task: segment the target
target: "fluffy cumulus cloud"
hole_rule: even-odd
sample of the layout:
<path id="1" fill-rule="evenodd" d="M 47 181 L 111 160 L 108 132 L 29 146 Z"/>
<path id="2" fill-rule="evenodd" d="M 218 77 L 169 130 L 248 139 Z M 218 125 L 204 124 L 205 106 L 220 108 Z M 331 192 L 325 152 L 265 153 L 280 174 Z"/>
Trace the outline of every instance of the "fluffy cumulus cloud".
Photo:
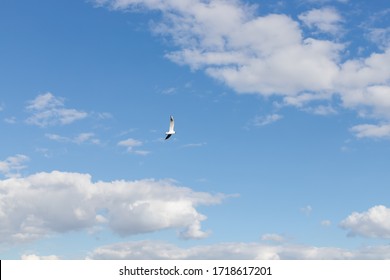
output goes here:
<path id="1" fill-rule="evenodd" d="M 390 209 L 382 205 L 371 207 L 368 211 L 360 213 L 356 212 L 353 213 L 340 223 L 341 227 L 349 231 L 348 236 L 361 236 L 375 238 L 390 238 Z"/>
<path id="2" fill-rule="evenodd" d="M 118 243 L 97 248 L 89 254 L 88 259 L 187 259 L 230 259 L 234 260 L 241 259 L 258 259 L 273 260 L 286 259 L 311 260 L 348 259 L 390 259 L 390 246 L 365 247 L 355 250 L 350 250 L 333 247 L 318 247 L 302 245 L 285 244 L 281 245 L 271 245 L 257 242 L 249 243 L 224 243 L 202 246 L 197 246 L 186 248 L 181 248 L 170 243 L 146 240 L 142 241 L 123 243 Z"/>
<path id="3" fill-rule="evenodd" d="M 26 108 L 30 113 L 30 116 L 25 120 L 29 124 L 36 125 L 42 127 L 44 127 L 61 124 L 62 125 L 69 124 L 75 121 L 85 118 L 88 114 L 85 112 L 74 109 L 66 108 L 63 99 L 55 96 L 49 92 L 38 96 L 34 99 L 29 102 Z"/>
<path id="4" fill-rule="evenodd" d="M 38 173 L 27 177 L 11 178 L 0 181 L 0 242 L 15 242 L 28 241 L 47 236 L 54 233 L 61 233 L 84 229 L 95 229 L 99 227 L 107 227 L 121 236 L 151 232 L 165 229 L 176 228 L 181 231 L 181 236 L 185 238 L 202 238 L 208 235 L 201 228 L 201 223 L 206 217 L 197 211 L 196 206 L 201 205 L 207 205 L 220 203 L 224 196 L 194 191 L 188 188 L 179 186 L 170 180 L 154 180 L 99 182 L 92 182 L 90 175 L 85 174 L 54 171 L 50 173 Z"/>
<path id="5" fill-rule="evenodd" d="M 277 14 L 257 15 L 257 7 L 238 0 L 185 0 L 181 1 L 167 0 L 95 0 L 95 4 L 115 10 L 148 10 L 159 11 L 162 20 L 153 22 L 152 29 L 154 33 L 171 38 L 176 50 L 167 53 L 166 57 L 179 64 L 187 65 L 193 69 L 201 69 L 210 76 L 223 82 L 239 93 L 249 93 L 267 96 L 277 94 L 286 104 L 303 106 L 313 100 L 325 102 L 334 102 L 339 99 L 341 107 L 356 110 L 363 116 L 390 119 L 390 50 L 387 46 L 379 52 L 369 54 L 365 57 L 345 59 L 344 54 L 347 46 L 338 39 L 325 39 L 317 34 L 305 35 L 302 28 L 306 26 L 322 32 L 335 34 L 339 33 L 344 19 L 336 9 L 331 7 L 310 10 L 301 14 L 299 22 L 286 14 Z M 323 114 L 334 113 L 333 107 L 323 106 L 318 110 L 307 110 Z"/>

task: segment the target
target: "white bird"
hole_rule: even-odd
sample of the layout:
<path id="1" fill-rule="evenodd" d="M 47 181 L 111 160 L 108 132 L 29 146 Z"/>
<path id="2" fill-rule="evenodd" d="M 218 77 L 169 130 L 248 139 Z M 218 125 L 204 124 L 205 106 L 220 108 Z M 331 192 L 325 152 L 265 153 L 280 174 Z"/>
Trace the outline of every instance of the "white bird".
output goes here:
<path id="1" fill-rule="evenodd" d="M 174 134 L 175 134 L 174 127 L 174 121 L 173 116 L 170 116 L 170 123 L 169 130 L 170 131 L 166 132 L 166 136 L 165 140 L 166 140 Z"/>

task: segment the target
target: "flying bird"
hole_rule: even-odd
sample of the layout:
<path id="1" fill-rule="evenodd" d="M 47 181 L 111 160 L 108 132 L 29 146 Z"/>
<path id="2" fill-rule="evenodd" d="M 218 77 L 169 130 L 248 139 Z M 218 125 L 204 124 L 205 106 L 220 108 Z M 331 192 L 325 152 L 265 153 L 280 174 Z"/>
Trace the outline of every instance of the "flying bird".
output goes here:
<path id="1" fill-rule="evenodd" d="M 166 136 L 165 140 L 166 140 L 172 136 L 174 133 L 175 135 L 174 126 L 174 120 L 173 116 L 170 116 L 170 123 L 169 130 L 170 131 L 166 132 Z"/>

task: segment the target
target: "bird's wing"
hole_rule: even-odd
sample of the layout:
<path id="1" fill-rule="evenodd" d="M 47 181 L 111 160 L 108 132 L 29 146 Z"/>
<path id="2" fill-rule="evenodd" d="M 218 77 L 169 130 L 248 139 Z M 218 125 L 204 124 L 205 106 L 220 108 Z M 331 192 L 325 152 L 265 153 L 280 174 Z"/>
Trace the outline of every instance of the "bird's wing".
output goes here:
<path id="1" fill-rule="evenodd" d="M 164 139 L 166 140 L 173 134 L 167 134 L 166 138 Z"/>
<path id="2" fill-rule="evenodd" d="M 174 129 L 174 120 L 173 116 L 170 116 L 170 122 L 169 131 L 173 131 Z"/>

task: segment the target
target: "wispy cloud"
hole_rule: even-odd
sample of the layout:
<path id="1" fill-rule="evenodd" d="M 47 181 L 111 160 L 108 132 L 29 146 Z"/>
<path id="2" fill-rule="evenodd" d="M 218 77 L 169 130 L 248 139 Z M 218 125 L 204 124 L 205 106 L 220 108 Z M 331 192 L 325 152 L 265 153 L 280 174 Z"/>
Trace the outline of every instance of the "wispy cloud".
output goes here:
<path id="1" fill-rule="evenodd" d="M 26 168 L 27 167 L 23 164 L 30 159 L 29 158 L 29 157 L 25 155 L 19 154 L 17 155 L 8 157 L 5 161 L 0 161 L 0 173 L 9 178 L 12 177 L 19 177 L 20 175 L 20 171 Z"/>
<path id="2" fill-rule="evenodd" d="M 279 244 L 273 245 L 256 242 L 248 243 L 243 242 L 239 243 L 232 242 L 182 248 L 167 242 L 145 240 L 131 242 L 117 243 L 100 247 L 95 249 L 89 254 L 88 259 L 114 259 L 118 260 L 141 259 L 149 259 L 153 260 L 164 259 L 227 259 L 236 260 L 240 259 L 245 260 L 322 260 L 345 259 L 349 260 L 370 259 L 390 259 L 390 245 L 376 246 L 369 246 L 356 249 L 344 249 L 336 247 L 318 247 L 306 245 L 292 244 Z"/>
<path id="3" fill-rule="evenodd" d="M 34 254 L 25 254 L 21 256 L 22 261 L 23 260 L 59 260 L 60 258 L 58 256 L 54 255 L 41 256 Z"/>
<path id="4" fill-rule="evenodd" d="M 85 112 L 74 109 L 70 109 L 65 107 L 64 99 L 55 96 L 51 93 L 44 93 L 46 94 L 39 95 L 33 100 L 29 101 L 26 108 L 31 114 L 26 120 L 27 124 L 36 125 L 41 127 L 45 127 L 59 124 L 62 125 L 73 123 L 75 121 L 86 118 L 88 114 Z"/>
<path id="5" fill-rule="evenodd" d="M 101 113 L 94 113 L 94 115 L 95 115 L 97 119 L 101 120 L 112 119 L 113 117 L 113 115 L 111 113 L 107 112 L 103 112 Z"/>
<path id="6" fill-rule="evenodd" d="M 316 4 L 323 5 L 330 2 L 335 1 L 335 0 L 300 0 L 300 2 L 306 2 L 310 4 Z M 350 1 L 351 0 L 336 0 L 338 2 L 342 3 L 346 3 Z"/>
<path id="7" fill-rule="evenodd" d="M 265 126 L 280 120 L 284 117 L 283 116 L 279 114 L 268 114 L 270 115 L 262 116 L 257 116 L 252 120 L 252 124 L 255 126 Z"/>
<path id="8" fill-rule="evenodd" d="M 390 138 L 390 124 L 381 124 L 377 125 L 371 124 L 361 124 L 359 125 L 353 126 L 350 130 L 355 134 L 357 138 L 378 138 L 376 139 L 383 138 Z"/>
<path id="9" fill-rule="evenodd" d="M 261 236 L 261 240 L 264 241 L 280 242 L 284 242 L 285 241 L 285 237 L 281 235 L 277 234 L 265 234 Z"/>
<path id="10" fill-rule="evenodd" d="M 17 122 L 16 117 L 11 116 L 13 117 L 8 117 L 4 119 L 4 122 L 8 124 L 15 124 Z"/>
<path id="11" fill-rule="evenodd" d="M 390 26 L 389 28 L 386 20 L 390 14 L 390 8 L 386 9 L 378 11 L 380 12 L 375 12 L 371 14 L 369 20 L 362 24 L 365 29 L 366 27 L 366 37 L 375 44 L 381 49 L 385 51 L 390 47 Z"/>
<path id="12" fill-rule="evenodd" d="M 100 139 L 96 138 L 94 133 L 88 132 L 84 132 L 86 133 L 81 133 L 73 137 L 68 137 L 55 134 L 48 133 L 44 135 L 48 138 L 48 139 L 59 142 L 67 142 L 79 144 L 85 143 L 100 144 Z"/>
<path id="13" fill-rule="evenodd" d="M 382 28 L 377 28 L 372 28 L 368 31 L 368 35 L 369 39 L 384 50 L 390 47 L 390 27 Z"/>
<path id="14" fill-rule="evenodd" d="M 118 146 L 126 147 L 127 151 L 127 152 L 136 154 L 141 155 L 148 155 L 150 152 L 151 151 L 135 149 L 133 148 L 139 147 L 143 145 L 143 143 L 142 141 L 131 138 L 128 138 L 128 139 L 118 142 Z"/>
<path id="15" fill-rule="evenodd" d="M 324 7 L 326 8 L 314 9 L 306 12 L 299 15 L 298 17 L 304 24 L 310 28 L 314 28 L 321 32 L 325 33 L 329 33 L 333 35 L 336 35 L 340 33 L 342 29 L 341 25 L 343 21 L 343 19 L 339 13 L 335 8 L 329 7 Z"/>
<path id="16" fill-rule="evenodd" d="M 327 116 L 328 115 L 333 115 L 337 114 L 337 111 L 330 105 L 318 105 L 320 106 L 312 107 L 308 107 L 304 109 L 307 112 L 317 115 Z"/>
<path id="17" fill-rule="evenodd" d="M 306 215 L 307 216 L 309 216 L 312 212 L 313 209 L 311 205 L 307 205 L 307 206 L 301 208 L 300 211 Z"/>
<path id="18" fill-rule="evenodd" d="M 204 142 L 200 142 L 202 143 L 191 143 L 180 146 L 183 148 L 196 148 L 201 147 L 206 145 L 206 143 Z"/>
<path id="19" fill-rule="evenodd" d="M 127 138 L 129 139 L 123 140 L 119 142 L 118 143 L 119 146 L 123 146 L 127 148 L 129 152 L 130 151 L 135 147 L 140 146 L 143 144 L 141 141 L 131 138 Z"/>
<path id="20" fill-rule="evenodd" d="M 162 89 L 162 94 L 167 95 L 172 95 L 176 93 L 177 89 L 174 87 L 169 87 L 171 88 L 167 88 L 163 90 Z"/>

